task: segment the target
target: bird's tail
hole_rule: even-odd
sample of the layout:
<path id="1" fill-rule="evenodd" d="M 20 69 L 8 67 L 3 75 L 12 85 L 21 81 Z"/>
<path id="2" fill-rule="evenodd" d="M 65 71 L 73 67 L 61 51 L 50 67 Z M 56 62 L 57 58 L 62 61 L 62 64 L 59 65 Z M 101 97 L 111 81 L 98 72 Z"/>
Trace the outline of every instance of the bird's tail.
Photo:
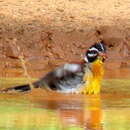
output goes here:
<path id="1" fill-rule="evenodd" d="M 31 89 L 30 85 L 28 84 L 24 84 L 26 85 L 20 85 L 12 87 L 2 89 L 1 91 L 0 89 L 0 93 L 7 93 L 10 92 L 8 93 L 13 92 L 24 92 L 32 90 Z M 34 88 L 38 88 L 40 85 L 39 86 L 39 81 L 33 83 L 32 84 Z"/>
<path id="2" fill-rule="evenodd" d="M 0 90 L 0 93 L 4 93 L 13 92 L 23 92 L 31 90 L 30 85 L 28 84 L 24 85 L 16 86 L 8 88 L 7 88 Z"/>

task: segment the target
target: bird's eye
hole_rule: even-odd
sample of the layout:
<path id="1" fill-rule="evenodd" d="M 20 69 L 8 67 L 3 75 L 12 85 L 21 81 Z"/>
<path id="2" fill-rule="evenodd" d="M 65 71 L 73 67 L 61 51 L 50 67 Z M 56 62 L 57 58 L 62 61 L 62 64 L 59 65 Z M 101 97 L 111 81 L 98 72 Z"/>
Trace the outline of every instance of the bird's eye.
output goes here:
<path id="1" fill-rule="evenodd" d="M 98 52 L 94 50 L 89 52 L 92 54 L 98 54 Z"/>

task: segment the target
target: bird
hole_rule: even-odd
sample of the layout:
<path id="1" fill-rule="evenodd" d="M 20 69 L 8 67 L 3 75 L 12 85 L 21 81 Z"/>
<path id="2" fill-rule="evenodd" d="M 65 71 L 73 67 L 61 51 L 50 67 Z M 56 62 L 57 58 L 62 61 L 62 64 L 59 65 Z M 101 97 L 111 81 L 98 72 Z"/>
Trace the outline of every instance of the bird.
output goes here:
<path id="1" fill-rule="evenodd" d="M 48 91 L 55 91 L 59 93 L 69 93 L 88 94 L 98 94 L 100 93 L 101 83 L 104 73 L 104 62 L 106 58 L 106 47 L 103 41 L 99 41 L 101 42 L 97 42 L 90 46 L 86 51 L 83 58 L 83 62 L 81 63 L 67 63 L 61 66 L 60 66 L 49 72 L 38 80 L 32 83 L 33 87 L 36 88 L 42 88 Z M 4 89 L 3 92 L 7 92 L 14 91 L 23 92 L 31 90 L 31 88 L 29 84 L 23 84 L 25 85 L 16 86 Z"/>

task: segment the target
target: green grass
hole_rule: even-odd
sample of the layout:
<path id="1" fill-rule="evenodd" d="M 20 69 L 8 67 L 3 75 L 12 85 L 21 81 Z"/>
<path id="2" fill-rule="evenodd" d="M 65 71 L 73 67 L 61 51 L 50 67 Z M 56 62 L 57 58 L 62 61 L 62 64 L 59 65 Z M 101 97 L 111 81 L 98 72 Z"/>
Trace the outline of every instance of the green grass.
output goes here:
<path id="1" fill-rule="evenodd" d="M 0 116 L 1 120 L 0 121 L 0 130 L 83 130 L 82 128 L 78 126 L 74 126 L 68 125 L 64 126 L 61 121 L 60 118 L 54 110 L 51 110 L 42 108 L 38 108 L 26 106 L 21 104 L 17 105 L 10 103 L 6 104 L 0 105 Z"/>

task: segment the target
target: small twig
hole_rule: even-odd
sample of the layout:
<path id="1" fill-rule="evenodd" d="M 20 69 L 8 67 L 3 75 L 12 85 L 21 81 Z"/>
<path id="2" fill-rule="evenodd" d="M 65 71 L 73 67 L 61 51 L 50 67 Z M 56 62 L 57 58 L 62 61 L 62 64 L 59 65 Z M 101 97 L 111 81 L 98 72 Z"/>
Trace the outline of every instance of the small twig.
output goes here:
<path id="1" fill-rule="evenodd" d="M 17 39 L 15 39 L 14 38 L 13 43 L 19 53 L 18 58 L 20 60 L 22 67 L 24 71 L 24 74 L 27 78 L 30 88 L 31 89 L 35 88 L 34 87 L 31 81 L 31 78 L 29 74 L 28 73 L 25 60 L 24 61 L 24 57 L 23 53 L 18 45 L 19 44 L 16 44 Z"/>
<path id="2" fill-rule="evenodd" d="M 31 81 L 31 78 L 27 71 L 27 66 L 26 68 L 24 57 L 23 56 L 19 56 L 19 60 L 21 61 L 22 67 L 24 70 L 24 75 L 27 77 L 28 81 L 29 84 L 31 89 L 35 88 L 34 87 Z"/>

